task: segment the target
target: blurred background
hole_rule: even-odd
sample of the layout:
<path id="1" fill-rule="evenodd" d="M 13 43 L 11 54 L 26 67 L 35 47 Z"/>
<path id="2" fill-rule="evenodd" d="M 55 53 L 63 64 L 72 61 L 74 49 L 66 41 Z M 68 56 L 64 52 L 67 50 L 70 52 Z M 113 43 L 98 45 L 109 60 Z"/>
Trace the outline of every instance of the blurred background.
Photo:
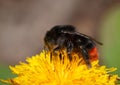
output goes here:
<path id="1" fill-rule="evenodd" d="M 0 78 L 4 78 L 4 79 L 15 76 L 10 73 L 8 66 L 9 65 L 14 65 L 19 63 L 19 61 L 24 61 L 26 58 L 36 54 L 40 52 L 43 48 L 44 43 L 43 39 L 45 34 L 47 30 L 51 29 L 53 26 L 58 25 L 70 24 L 75 26 L 79 32 L 86 34 L 90 36 L 103 43 L 105 45 L 101 46 L 97 45 L 98 48 L 100 52 L 100 63 L 101 65 L 105 65 L 108 67 L 114 67 L 118 68 L 118 71 L 114 72 L 120 75 L 120 22 L 120 0 L 0 0 Z"/>

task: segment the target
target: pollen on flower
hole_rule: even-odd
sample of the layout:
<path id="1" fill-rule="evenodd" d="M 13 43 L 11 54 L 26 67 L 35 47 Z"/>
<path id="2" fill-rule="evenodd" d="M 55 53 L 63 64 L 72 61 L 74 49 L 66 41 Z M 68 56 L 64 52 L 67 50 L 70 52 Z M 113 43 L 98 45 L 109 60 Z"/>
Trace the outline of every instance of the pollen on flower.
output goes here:
<path id="1" fill-rule="evenodd" d="M 17 74 L 17 77 L 6 80 L 5 80 L 2 82 L 8 83 L 12 85 L 118 85 L 116 84 L 117 78 L 119 76 L 115 75 L 110 75 L 110 71 L 111 72 L 116 70 L 116 68 L 111 68 L 109 69 L 105 67 L 107 66 L 101 66 L 97 63 L 100 62 L 97 60 L 92 62 L 92 68 L 88 68 L 84 62 L 81 56 L 81 58 L 80 59 L 78 55 L 73 53 L 72 56 L 73 56 L 73 60 L 70 62 L 68 58 L 67 53 L 62 53 L 62 56 L 60 60 L 59 53 L 59 52 L 52 56 L 52 61 L 50 58 L 50 53 L 46 51 L 47 52 L 43 51 L 41 53 L 35 56 L 30 57 L 32 58 L 27 58 L 26 61 L 27 63 L 20 62 L 20 64 L 15 66 L 10 66 L 10 69 L 14 72 L 12 73 Z"/>

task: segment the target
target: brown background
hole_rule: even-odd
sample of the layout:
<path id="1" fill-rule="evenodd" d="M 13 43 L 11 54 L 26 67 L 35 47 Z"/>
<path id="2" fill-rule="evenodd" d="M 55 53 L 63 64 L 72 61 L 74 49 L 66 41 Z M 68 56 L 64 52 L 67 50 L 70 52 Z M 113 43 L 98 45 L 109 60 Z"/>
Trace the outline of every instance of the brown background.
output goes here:
<path id="1" fill-rule="evenodd" d="M 62 24 L 71 24 L 75 26 L 76 26 L 78 31 L 89 35 L 97 39 L 98 39 L 100 33 L 100 29 L 101 21 L 103 17 L 107 12 L 109 10 L 113 7 L 117 5 L 120 5 L 120 0 L 0 0 L 0 62 L 9 64 L 13 64 L 18 63 L 18 61 L 24 60 L 27 56 L 31 56 L 36 54 L 40 52 L 40 51 L 43 47 L 43 39 L 46 31 L 48 30 L 55 25 Z"/>

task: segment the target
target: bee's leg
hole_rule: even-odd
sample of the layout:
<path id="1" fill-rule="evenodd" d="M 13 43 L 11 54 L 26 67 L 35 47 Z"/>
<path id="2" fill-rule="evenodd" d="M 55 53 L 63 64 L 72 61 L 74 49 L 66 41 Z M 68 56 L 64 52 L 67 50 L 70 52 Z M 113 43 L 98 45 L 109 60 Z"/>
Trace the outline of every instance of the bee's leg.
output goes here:
<path id="1" fill-rule="evenodd" d="M 69 41 L 66 46 L 67 50 L 68 57 L 70 61 L 72 61 L 72 57 L 71 52 L 73 49 L 73 45 L 71 41 Z"/>
<path id="2" fill-rule="evenodd" d="M 53 49 L 53 52 L 60 50 L 60 48 L 62 47 L 58 46 L 57 47 Z"/>
<path id="3" fill-rule="evenodd" d="M 58 46 L 52 50 L 54 51 L 52 52 L 59 51 L 60 52 L 59 57 L 61 62 L 62 59 L 62 55 L 60 51 L 62 49 L 60 48 L 62 47 Z"/>
<path id="4" fill-rule="evenodd" d="M 60 52 L 59 56 L 61 62 L 62 59 L 62 54 Z"/>
<path id="5" fill-rule="evenodd" d="M 52 63 L 52 52 L 50 52 L 50 60 Z"/>
<path id="6" fill-rule="evenodd" d="M 91 69 L 91 64 L 89 54 L 86 49 L 85 49 L 81 47 L 80 47 L 83 57 L 83 58 L 86 63 L 89 69 L 90 67 Z"/>

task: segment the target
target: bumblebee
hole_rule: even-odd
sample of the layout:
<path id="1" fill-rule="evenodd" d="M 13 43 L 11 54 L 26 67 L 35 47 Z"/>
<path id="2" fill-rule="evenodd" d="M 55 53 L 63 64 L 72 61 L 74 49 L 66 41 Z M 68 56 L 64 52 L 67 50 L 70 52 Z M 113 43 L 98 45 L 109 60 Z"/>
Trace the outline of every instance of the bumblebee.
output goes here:
<path id="1" fill-rule="evenodd" d="M 72 60 L 72 56 L 71 53 L 76 50 L 78 51 L 76 52 L 80 52 L 83 56 L 83 58 L 88 67 L 91 67 L 91 64 L 90 59 L 94 59 L 94 60 L 98 59 L 98 52 L 96 47 L 96 43 L 94 42 L 98 42 L 97 43 L 102 45 L 103 44 L 97 41 L 91 37 L 84 34 L 80 33 L 76 31 L 74 26 L 70 25 L 58 25 L 54 27 L 51 30 L 47 31 L 45 36 L 44 39 L 45 45 L 48 49 L 49 51 L 50 49 L 51 54 L 55 52 L 56 51 L 58 51 L 65 48 L 67 51 L 68 56 L 70 61 Z"/>

